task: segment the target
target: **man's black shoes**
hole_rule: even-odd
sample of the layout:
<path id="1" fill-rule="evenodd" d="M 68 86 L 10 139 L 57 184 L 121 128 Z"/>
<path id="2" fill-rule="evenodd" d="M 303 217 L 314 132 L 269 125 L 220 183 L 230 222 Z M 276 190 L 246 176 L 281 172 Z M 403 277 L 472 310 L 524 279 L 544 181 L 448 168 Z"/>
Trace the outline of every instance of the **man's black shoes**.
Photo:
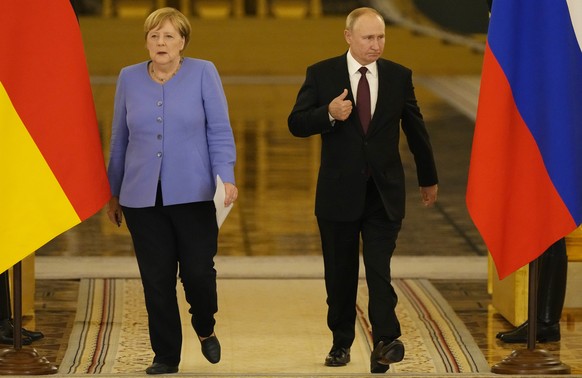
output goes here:
<path id="1" fill-rule="evenodd" d="M 5 319 L 0 322 L 0 344 L 13 345 L 14 341 L 13 334 L 14 336 L 14 327 L 11 319 Z M 22 339 L 22 345 L 30 345 L 34 341 L 41 340 L 44 336 L 42 332 L 32 331 L 23 328 L 21 329 Z"/>
<path id="2" fill-rule="evenodd" d="M 350 361 L 350 348 L 348 348 L 333 346 L 331 349 L 324 362 L 325 366 L 338 367 L 347 365 Z"/>
<path id="3" fill-rule="evenodd" d="M 217 337 L 213 335 L 205 339 L 201 340 L 201 347 L 202 353 L 207 360 L 212 363 L 215 364 L 219 362 L 221 357 L 221 347 Z"/>
<path id="4" fill-rule="evenodd" d="M 379 342 L 372 353 L 370 358 L 371 364 L 371 373 L 385 373 L 389 368 L 390 364 L 402 361 L 404 357 L 405 351 L 404 344 L 399 340 L 395 340 L 386 345 L 381 341 Z"/>
<path id="5" fill-rule="evenodd" d="M 153 364 L 149 366 L 146 370 L 146 374 L 150 375 L 165 374 L 177 373 L 178 371 L 178 366 L 174 366 L 165 364 L 164 363 L 154 362 Z"/>
<path id="6" fill-rule="evenodd" d="M 44 334 L 41 332 L 37 331 L 33 331 L 22 328 L 22 333 L 23 337 L 25 337 L 29 338 L 33 341 L 37 341 L 43 338 L 44 338 Z"/>
<path id="7" fill-rule="evenodd" d="M 14 338 L 12 337 L 12 333 L 9 335 L 5 334 L 4 332 L 0 332 L 0 344 L 9 345 L 14 345 Z M 22 340 L 22 345 L 29 345 L 32 343 L 32 339 L 23 336 L 21 340 Z"/>
<path id="8" fill-rule="evenodd" d="M 542 343 L 560 341 L 561 338 L 559 322 L 550 324 L 541 322 L 537 322 L 536 341 Z M 503 332 L 499 332 L 496 336 L 497 338 L 506 343 L 527 343 L 528 333 L 528 322 L 526 321 L 518 327 L 511 331 Z"/>

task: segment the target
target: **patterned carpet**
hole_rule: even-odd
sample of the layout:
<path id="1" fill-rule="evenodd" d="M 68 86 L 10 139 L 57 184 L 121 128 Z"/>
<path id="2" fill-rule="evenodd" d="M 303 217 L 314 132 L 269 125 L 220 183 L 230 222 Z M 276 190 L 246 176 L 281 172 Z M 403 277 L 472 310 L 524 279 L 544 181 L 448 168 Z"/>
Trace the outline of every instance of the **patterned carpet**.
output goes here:
<path id="1" fill-rule="evenodd" d="M 184 341 L 180 374 L 215 376 L 281 375 L 308 376 L 336 374 L 364 375 L 369 373 L 369 358 L 371 347 L 371 338 L 367 316 L 367 291 L 365 284 L 361 285 L 358 297 L 358 319 L 356 338 L 351 351 L 352 362 L 343 368 L 331 368 L 323 366 L 323 360 L 330 346 L 331 337 L 325 323 L 325 292 L 323 282 L 318 279 L 223 279 L 218 281 L 219 307 L 216 332 L 222 344 L 223 358 L 219 364 L 211 365 L 201 356 L 199 344 L 190 326 L 186 303 L 181 299 L 181 311 L 183 315 Z M 77 315 L 67 351 L 59 369 L 59 374 L 142 374 L 153 358 L 149 343 L 141 282 L 136 279 L 82 279 L 80 288 Z M 408 350 L 403 362 L 391 366 L 390 373 L 415 374 L 477 373 L 490 371 L 488 364 L 466 328 L 446 302 L 427 279 L 395 279 L 394 285 L 399 297 L 398 314 L 403 330 L 402 340 Z M 183 293 L 179 291 L 179 298 L 183 298 Z"/>

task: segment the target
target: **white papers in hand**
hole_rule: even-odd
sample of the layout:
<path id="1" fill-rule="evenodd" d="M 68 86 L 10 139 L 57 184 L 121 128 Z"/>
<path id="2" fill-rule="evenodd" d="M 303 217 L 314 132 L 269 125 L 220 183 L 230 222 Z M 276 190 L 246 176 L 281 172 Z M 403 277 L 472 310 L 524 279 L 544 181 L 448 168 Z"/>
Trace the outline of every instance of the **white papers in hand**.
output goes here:
<path id="1" fill-rule="evenodd" d="M 214 197 L 214 202 L 216 210 L 216 214 L 217 224 L 219 228 L 220 228 L 233 206 L 233 202 L 228 206 L 223 205 L 226 197 L 225 186 L 221 179 L 217 174 L 217 180 L 216 191 Z"/>

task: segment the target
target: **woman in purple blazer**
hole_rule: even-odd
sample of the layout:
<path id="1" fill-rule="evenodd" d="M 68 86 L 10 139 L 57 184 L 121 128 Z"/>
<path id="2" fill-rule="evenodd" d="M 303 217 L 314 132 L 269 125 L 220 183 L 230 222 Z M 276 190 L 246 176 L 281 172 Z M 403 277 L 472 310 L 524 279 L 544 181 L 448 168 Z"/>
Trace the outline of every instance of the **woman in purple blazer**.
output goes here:
<path id="1" fill-rule="evenodd" d="M 181 323 L 176 293 L 177 274 L 181 280 L 190 309 L 192 325 L 201 342 L 202 353 L 212 364 L 220 361 L 220 345 L 214 331 L 214 315 L 217 311 L 216 272 L 213 259 L 217 252 L 218 229 L 213 201 L 217 174 L 225 184 L 226 207 L 237 199 L 234 175 L 236 153 L 226 100 L 217 70 L 211 62 L 183 57 L 183 51 L 189 42 L 191 27 L 187 18 L 174 8 L 162 8 L 149 15 L 144 26 L 146 44 L 151 60 L 123 68 L 118 79 L 115 98 L 108 174 L 113 195 L 107 212 L 111 221 L 120 226 L 124 214 L 132 238 L 143 285 L 149 321 L 150 340 L 155 357 L 145 373 L 152 374 L 174 373 L 178 371 L 182 342 Z"/>

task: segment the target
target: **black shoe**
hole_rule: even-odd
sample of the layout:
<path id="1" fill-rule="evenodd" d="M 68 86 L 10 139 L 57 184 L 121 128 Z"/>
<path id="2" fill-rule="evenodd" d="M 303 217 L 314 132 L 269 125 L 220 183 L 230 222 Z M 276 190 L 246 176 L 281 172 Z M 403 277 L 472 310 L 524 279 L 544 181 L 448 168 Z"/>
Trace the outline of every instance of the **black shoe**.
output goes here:
<path id="1" fill-rule="evenodd" d="M 346 348 L 334 346 L 333 345 L 324 362 L 325 366 L 337 367 L 340 366 L 346 366 L 350 361 L 350 348 Z"/>
<path id="2" fill-rule="evenodd" d="M 152 375 L 177 373 L 178 371 L 178 366 L 172 366 L 162 363 L 155 362 L 151 365 L 145 370 L 146 374 Z"/>
<path id="3" fill-rule="evenodd" d="M 404 344 L 399 340 L 395 340 L 385 346 L 383 341 L 379 342 L 372 353 L 370 358 L 371 364 L 371 373 L 385 373 L 389 368 L 390 364 L 402 361 L 404 357 L 405 351 Z"/>
<path id="4" fill-rule="evenodd" d="M 0 344 L 10 345 L 14 345 L 14 340 L 11 333 L 9 336 L 5 334 L 0 332 Z M 22 339 L 22 345 L 29 345 L 31 344 L 33 340 L 28 337 L 23 336 Z"/>
<path id="5" fill-rule="evenodd" d="M 0 322 L 0 344 L 10 345 L 14 345 L 13 330 L 13 326 L 10 320 L 7 319 Z M 33 340 L 23 332 L 21 341 L 23 345 L 30 345 Z"/>
<path id="6" fill-rule="evenodd" d="M 31 331 L 24 328 L 22 328 L 22 333 L 23 337 L 27 337 L 31 339 L 33 341 L 37 341 L 43 338 L 44 338 L 44 334 L 42 332 L 36 331 Z"/>
<path id="7" fill-rule="evenodd" d="M 4 319 L 0 324 L 0 334 L 12 338 L 14 329 L 13 321 L 10 319 Z M 35 331 L 30 331 L 24 328 L 21 329 L 23 339 L 30 339 L 31 342 L 39 340 L 44 338 L 44 333 Z"/>
<path id="8" fill-rule="evenodd" d="M 384 365 L 377 362 L 371 361 L 370 369 L 371 373 L 386 373 L 389 369 L 389 365 Z"/>
<path id="9" fill-rule="evenodd" d="M 211 336 L 201 341 L 201 347 L 202 353 L 207 360 L 212 363 L 215 364 L 219 362 L 221 358 L 221 347 L 219 342 L 216 336 Z"/>
<path id="10" fill-rule="evenodd" d="M 560 341 L 561 337 L 560 332 L 560 327 L 559 323 L 551 324 L 542 323 L 538 322 L 537 324 L 536 341 L 541 343 L 550 342 L 555 342 Z M 528 333 L 528 322 L 526 321 L 518 327 L 511 331 L 503 332 L 499 332 L 496 336 L 497 338 L 506 343 L 527 343 Z"/>

